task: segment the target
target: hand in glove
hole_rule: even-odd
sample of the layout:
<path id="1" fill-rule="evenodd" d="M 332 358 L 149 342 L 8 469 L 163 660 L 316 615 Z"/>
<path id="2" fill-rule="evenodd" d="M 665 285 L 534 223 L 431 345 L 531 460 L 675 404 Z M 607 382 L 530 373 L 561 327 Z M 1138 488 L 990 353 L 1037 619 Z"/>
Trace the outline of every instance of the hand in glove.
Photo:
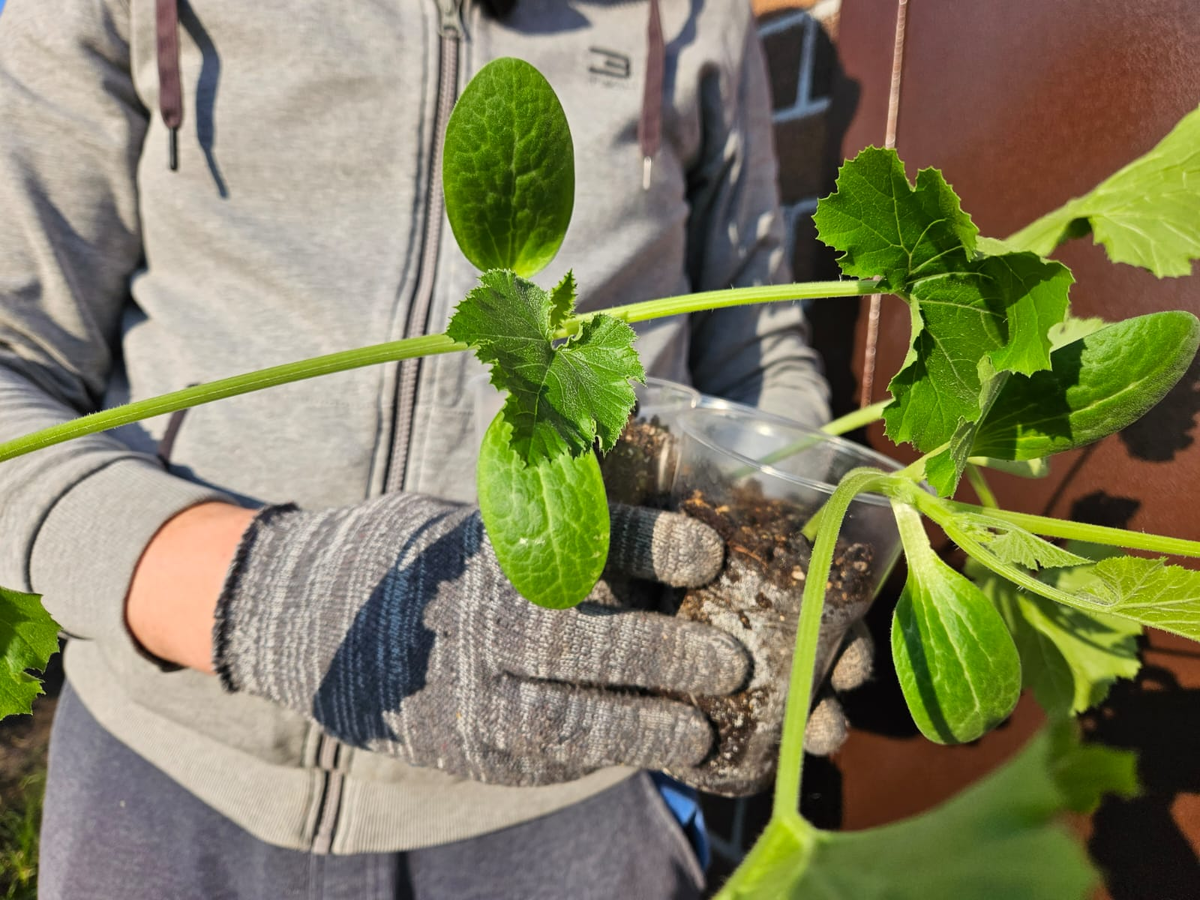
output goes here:
<path id="1" fill-rule="evenodd" d="M 609 764 L 664 769 L 698 766 L 712 751 L 713 727 L 693 705 L 676 698 L 726 695 L 745 686 L 750 664 L 742 644 L 720 629 L 647 611 L 590 603 L 568 610 L 541 609 L 518 595 L 500 571 L 476 511 L 419 495 L 394 493 L 348 508 L 308 513 L 293 506 L 268 507 L 257 516 L 244 536 L 218 603 L 214 640 L 214 665 L 226 689 L 261 695 L 308 716 L 341 741 L 483 782 L 534 785 L 570 780 Z M 614 505 L 609 570 L 678 586 L 698 585 L 714 578 L 724 550 L 713 531 L 680 515 Z"/>
<path id="2" fill-rule="evenodd" d="M 704 791 L 734 796 L 756 793 L 768 787 L 774 778 L 801 601 L 809 566 L 810 545 L 798 532 L 800 522 L 790 522 L 788 504 L 750 495 L 729 499 L 730 504 L 714 505 L 699 493 L 683 501 L 682 510 L 713 527 L 727 543 L 727 560 L 721 573 L 713 582 L 686 592 L 678 613 L 681 617 L 710 624 L 735 636 L 749 649 L 754 664 L 747 687 L 730 696 L 698 698 L 696 702 L 718 729 L 716 750 L 700 766 L 671 768 L 671 775 Z M 871 549 L 864 544 L 839 545 L 827 589 L 817 653 L 819 684 L 829 672 L 829 684 L 817 697 L 805 733 L 805 751 L 825 756 L 836 752 L 846 740 L 847 722 L 834 692 L 855 689 L 870 678 L 873 653 L 872 641 L 860 622 L 871 601 L 873 587 Z"/>

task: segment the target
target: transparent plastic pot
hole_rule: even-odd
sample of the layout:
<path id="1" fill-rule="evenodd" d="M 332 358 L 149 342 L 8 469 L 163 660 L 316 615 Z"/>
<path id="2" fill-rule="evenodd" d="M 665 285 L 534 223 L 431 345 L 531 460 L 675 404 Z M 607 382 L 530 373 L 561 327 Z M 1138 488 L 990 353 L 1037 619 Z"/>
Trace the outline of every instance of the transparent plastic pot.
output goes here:
<path id="1" fill-rule="evenodd" d="M 601 465 L 609 501 L 627 504 L 662 507 L 667 505 L 674 476 L 675 452 L 673 448 L 680 416 L 699 405 L 701 394 L 689 386 L 659 378 L 648 377 L 645 384 L 634 384 L 637 402 L 628 425 L 614 448 L 602 458 Z"/>
<path id="2" fill-rule="evenodd" d="M 901 464 L 856 444 L 746 407 L 701 405 L 678 417 L 675 444 L 677 456 L 669 506 L 711 524 L 726 541 L 726 563 L 716 582 L 684 594 L 678 614 L 726 629 L 750 648 L 756 663 L 749 685 L 731 698 L 707 698 L 700 703 L 719 733 L 718 750 L 685 780 L 721 794 L 750 793 L 767 785 L 739 780 L 739 772 L 771 767 L 753 764 L 776 756 L 801 597 L 808 573 L 810 545 L 798 532 L 827 501 L 843 474 L 864 465 L 895 472 Z M 827 588 L 817 660 L 817 685 L 823 680 L 852 624 L 862 618 L 898 558 L 901 544 L 887 500 L 879 495 L 862 495 L 853 501 L 842 527 Z"/>

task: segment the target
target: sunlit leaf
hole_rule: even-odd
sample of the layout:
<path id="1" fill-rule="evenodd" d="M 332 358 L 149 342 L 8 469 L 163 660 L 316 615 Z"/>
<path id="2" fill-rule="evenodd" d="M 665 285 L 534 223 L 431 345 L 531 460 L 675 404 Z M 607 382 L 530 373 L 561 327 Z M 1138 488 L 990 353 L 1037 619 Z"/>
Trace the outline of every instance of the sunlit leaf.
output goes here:
<path id="1" fill-rule="evenodd" d="M 557 609 L 576 605 L 588 595 L 603 571 L 609 544 L 609 518 L 607 500 L 598 462 L 593 452 L 576 457 L 562 455 L 527 466 L 511 446 L 511 427 L 501 412 L 489 427 L 480 451 L 477 480 L 481 516 L 502 570 L 522 596 L 539 605 Z"/>
<path id="2" fill-rule="evenodd" d="M 1104 245 L 1111 260 L 1145 268 L 1160 277 L 1189 275 L 1194 260 L 1200 257 L 1200 107 L 1184 117 L 1157 146 L 1104 181 L 1085 196 L 1074 199 L 1008 238 L 1008 244 L 1048 256 L 1063 241 L 1093 233 L 1096 242 Z"/>
<path id="3" fill-rule="evenodd" d="M 1050 367 L 1050 328 L 1065 318 L 1072 277 L 1066 268 L 1026 252 L 1011 252 L 999 241 L 978 239 L 974 225 L 959 207 L 957 198 L 936 169 L 921 170 L 914 188 L 894 151 L 869 148 L 841 167 L 835 194 L 822 200 L 814 217 L 821 240 L 843 253 L 839 259 L 844 274 L 880 278 L 883 287 L 909 301 L 912 325 L 909 354 L 888 387 L 894 399 L 884 412 L 887 435 L 896 442 L 910 442 L 923 452 L 937 451 L 925 465 L 929 483 L 944 497 L 954 492 L 974 442 L 972 425 L 983 417 L 1009 373 L 1030 374 Z"/>
<path id="4" fill-rule="evenodd" d="M 633 345 L 635 334 L 627 324 L 603 314 L 586 320 L 578 334 L 565 342 L 555 342 L 553 322 L 565 316 L 563 303 L 568 289 L 561 284 L 554 295 L 509 271 L 494 270 L 483 274 L 478 287 L 457 307 L 446 333 L 455 340 L 472 345 L 481 361 L 491 366 L 491 383 L 509 394 L 502 411 L 512 430 L 513 447 L 523 462 L 534 463 L 567 452 L 573 455 L 589 454 L 598 439 L 602 451 L 613 447 L 637 398 L 629 380 L 644 380 L 644 371 Z"/>
<path id="5" fill-rule="evenodd" d="M 968 578 L 953 570 L 931 550 L 918 513 L 910 507 L 899 503 L 894 505 L 908 563 L 908 578 L 893 615 L 891 638 L 893 660 L 904 697 L 919 729 L 926 737 L 939 743 L 961 743 L 976 739 L 1008 717 L 1019 698 L 1021 686 L 1021 663 L 1011 635 L 991 601 Z"/>
<path id="6" fill-rule="evenodd" d="M 543 76 L 530 64 L 512 57 L 493 60 L 477 72 L 458 99 L 448 123 L 444 143 L 443 183 L 447 214 L 455 237 L 465 256 L 480 270 L 508 268 L 527 278 L 544 268 L 558 252 L 571 218 L 575 185 L 573 144 L 566 117 L 556 94 Z"/>
<path id="7" fill-rule="evenodd" d="M 1135 422 L 1162 399 L 1186 372 L 1200 344 L 1200 320 L 1184 311 L 1168 311 L 1135 317 L 1100 329 L 1052 352 L 1052 370 L 1028 376 L 1010 376 L 976 434 L 972 455 L 1018 460 L 1036 458 L 1090 444 Z"/>
<path id="8" fill-rule="evenodd" d="M 50 657 L 58 648 L 58 626 L 41 605 L 41 596 L 0 588 L 0 718 L 10 715 L 31 713 L 33 700 L 43 692 L 41 682 L 26 670 L 44 671 Z"/>

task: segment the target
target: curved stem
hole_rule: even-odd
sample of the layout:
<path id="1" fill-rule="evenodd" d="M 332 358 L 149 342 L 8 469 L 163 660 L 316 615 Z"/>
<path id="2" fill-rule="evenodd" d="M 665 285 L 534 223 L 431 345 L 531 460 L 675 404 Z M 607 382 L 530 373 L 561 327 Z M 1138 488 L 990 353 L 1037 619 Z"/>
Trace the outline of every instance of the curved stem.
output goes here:
<path id="1" fill-rule="evenodd" d="M 816 657 L 826 586 L 841 525 L 854 496 L 888 482 L 889 476 L 879 470 L 864 468 L 852 470 L 841 481 L 823 508 L 822 527 L 814 544 L 802 599 L 793 660 L 787 695 L 777 778 L 775 786 L 772 819 L 799 820 L 798 804 L 803 764 L 803 740 L 811 703 Z"/>

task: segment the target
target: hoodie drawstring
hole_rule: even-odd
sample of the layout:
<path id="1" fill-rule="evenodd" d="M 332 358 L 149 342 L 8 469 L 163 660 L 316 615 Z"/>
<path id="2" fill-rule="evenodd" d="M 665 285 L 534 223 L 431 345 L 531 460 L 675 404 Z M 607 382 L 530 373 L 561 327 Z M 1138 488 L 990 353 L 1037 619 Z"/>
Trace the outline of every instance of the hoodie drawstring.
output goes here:
<path id="1" fill-rule="evenodd" d="M 160 114 L 169 132 L 168 160 L 171 171 L 178 170 L 178 133 L 183 119 L 183 109 L 179 59 L 179 18 L 177 0 L 156 0 L 156 40 Z M 649 20 L 647 32 L 647 58 L 642 107 L 638 125 L 639 148 L 642 156 L 642 185 L 644 190 L 649 190 L 653 161 L 660 147 L 665 63 L 665 45 L 661 20 L 659 0 L 649 0 Z"/>
<path id="2" fill-rule="evenodd" d="M 649 190 L 653 160 L 660 146 L 665 62 L 665 46 L 660 15 L 659 0 L 649 0 L 650 11 L 647 38 L 648 48 L 642 108 L 638 127 L 639 145 L 643 162 L 642 184 L 643 190 Z"/>
<path id="3" fill-rule="evenodd" d="M 183 117 L 182 91 L 179 64 L 179 22 L 177 0 L 156 0 L 156 38 L 160 112 L 164 123 L 169 130 L 169 167 L 172 172 L 178 170 L 178 133 Z"/>

